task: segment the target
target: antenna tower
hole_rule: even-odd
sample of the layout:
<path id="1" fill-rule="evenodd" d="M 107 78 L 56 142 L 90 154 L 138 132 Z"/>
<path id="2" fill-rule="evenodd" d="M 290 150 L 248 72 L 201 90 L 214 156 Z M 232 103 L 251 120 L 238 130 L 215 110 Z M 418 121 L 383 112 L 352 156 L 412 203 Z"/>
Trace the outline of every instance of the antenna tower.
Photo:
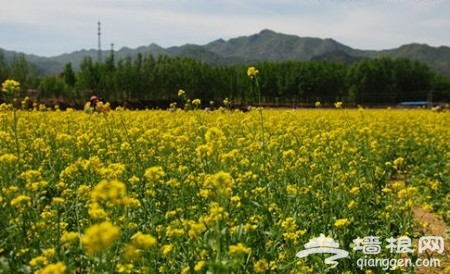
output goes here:
<path id="1" fill-rule="evenodd" d="M 102 61 L 101 44 L 101 23 L 102 22 L 98 21 L 98 62 L 101 62 Z"/>

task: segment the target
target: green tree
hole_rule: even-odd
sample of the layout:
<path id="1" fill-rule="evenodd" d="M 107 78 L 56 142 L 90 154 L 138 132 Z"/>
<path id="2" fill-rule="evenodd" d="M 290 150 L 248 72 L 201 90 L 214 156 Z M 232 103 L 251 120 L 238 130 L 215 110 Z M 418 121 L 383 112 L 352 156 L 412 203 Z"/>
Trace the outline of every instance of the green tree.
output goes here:
<path id="1" fill-rule="evenodd" d="M 117 97 L 116 86 L 116 67 L 114 59 L 114 55 L 112 52 L 111 55 L 107 57 L 103 63 L 97 65 L 99 70 L 99 91 L 98 95 L 108 100 L 109 101 L 113 101 L 117 100 L 116 95 Z"/>
<path id="2" fill-rule="evenodd" d="M 6 62 L 4 58 L 4 54 L 3 50 L 0 50 L 0 83 L 2 83 L 6 80 L 8 79 L 9 71 L 9 66 Z"/>
<path id="3" fill-rule="evenodd" d="M 32 65 L 27 62 L 25 58 L 25 55 L 21 53 L 22 54 L 15 55 L 10 64 L 9 75 L 8 77 L 15 80 L 20 82 L 23 90 L 27 90 L 29 88 L 33 87 L 33 83 L 36 83 L 36 68 Z"/>
<path id="4" fill-rule="evenodd" d="M 99 85 L 100 87 L 100 75 L 99 70 L 100 66 L 94 63 L 91 57 L 87 57 L 80 63 L 80 70 L 77 75 L 76 80 L 76 89 L 82 92 L 77 95 L 86 97 L 92 94 L 96 94 L 100 91 Z"/>
<path id="5" fill-rule="evenodd" d="M 428 66 L 417 61 L 412 61 L 404 58 L 400 58 L 395 60 L 396 81 L 397 91 L 397 96 L 396 101 L 398 102 L 403 101 L 426 100 L 428 93 L 432 87 L 432 74 Z"/>
<path id="6" fill-rule="evenodd" d="M 50 98 L 68 98 L 69 88 L 64 79 L 58 77 L 52 76 L 51 76 L 43 78 L 40 82 L 39 87 L 39 99 Z"/>
<path id="7" fill-rule="evenodd" d="M 70 62 L 66 64 L 63 73 L 63 77 L 66 84 L 70 87 L 75 87 L 76 79 L 76 77 L 72 67 L 72 65 Z"/>

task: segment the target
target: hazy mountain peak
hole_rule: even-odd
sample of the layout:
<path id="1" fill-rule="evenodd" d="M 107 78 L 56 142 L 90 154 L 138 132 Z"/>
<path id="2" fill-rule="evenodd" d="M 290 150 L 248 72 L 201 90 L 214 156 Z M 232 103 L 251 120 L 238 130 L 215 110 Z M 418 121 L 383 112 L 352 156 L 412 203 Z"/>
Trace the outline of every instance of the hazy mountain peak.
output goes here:
<path id="1" fill-rule="evenodd" d="M 202 46 L 194 44 L 164 48 L 154 43 L 134 49 L 124 47 L 114 53 L 117 61 L 128 56 L 133 58 L 138 54 L 167 55 L 193 58 L 214 65 L 219 65 L 237 63 L 253 63 L 262 61 L 309 60 L 324 60 L 332 62 L 341 62 L 349 64 L 364 58 L 371 58 L 383 56 L 395 58 L 399 57 L 421 61 L 440 73 L 450 75 L 450 48 L 446 46 L 435 48 L 425 44 L 414 43 L 403 45 L 395 49 L 376 51 L 372 50 L 368 51 L 355 49 L 340 43 L 332 38 L 325 38 L 303 37 L 279 33 L 269 29 L 263 29 L 258 33 L 247 36 L 241 36 L 225 40 L 221 38 Z M 87 55 L 95 60 L 97 53 L 96 49 L 78 51 L 49 58 L 30 55 L 24 57 L 30 62 L 36 64 L 40 73 L 45 74 L 52 74 L 59 73 L 63 70 L 66 63 L 71 62 L 75 70 Z M 4 58 L 7 62 L 18 52 L 3 51 Z M 110 50 L 104 50 L 103 56 L 110 54 Z"/>

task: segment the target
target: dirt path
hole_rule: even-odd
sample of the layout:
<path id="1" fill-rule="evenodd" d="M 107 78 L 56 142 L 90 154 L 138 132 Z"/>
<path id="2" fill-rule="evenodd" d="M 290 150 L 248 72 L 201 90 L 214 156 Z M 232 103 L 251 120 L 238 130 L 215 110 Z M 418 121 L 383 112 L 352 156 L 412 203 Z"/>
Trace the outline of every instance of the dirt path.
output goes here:
<path id="1" fill-rule="evenodd" d="M 448 238 L 446 234 L 447 230 L 447 226 L 446 223 L 439 219 L 432 213 L 425 211 L 421 208 L 417 208 L 413 210 L 415 217 L 419 224 L 429 224 L 425 226 L 419 226 L 416 231 L 427 236 L 442 236 L 445 240 L 446 245 L 443 253 L 439 254 L 435 253 L 432 254 L 432 258 L 440 259 L 440 267 L 419 267 L 415 269 L 415 273 L 421 274 L 428 273 L 450 273 L 450 246 L 446 243 L 448 243 Z"/>

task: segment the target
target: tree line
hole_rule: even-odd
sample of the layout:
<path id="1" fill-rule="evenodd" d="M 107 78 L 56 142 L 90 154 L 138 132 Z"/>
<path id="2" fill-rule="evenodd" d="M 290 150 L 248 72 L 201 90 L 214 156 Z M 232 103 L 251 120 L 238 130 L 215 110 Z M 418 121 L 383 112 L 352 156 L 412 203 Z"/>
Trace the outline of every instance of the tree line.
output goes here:
<path id="1" fill-rule="evenodd" d="M 58 75 L 38 76 L 33 65 L 28 63 L 22 55 L 15 57 L 10 63 L 6 63 L 0 51 L 0 80 L 13 79 L 20 82 L 24 91 L 35 90 L 37 100 L 57 99 L 68 104 L 82 104 L 92 95 L 96 95 L 114 104 L 127 104 L 132 107 L 150 107 L 167 108 L 171 102 L 179 101 L 177 94 L 180 89 L 184 89 L 190 99 L 198 98 L 205 105 L 212 101 L 217 105 L 226 98 L 236 104 L 247 105 L 259 103 L 257 96 L 262 104 L 273 105 L 313 106 L 318 100 L 324 105 L 342 101 L 347 105 L 377 106 L 382 105 L 394 105 L 404 101 L 425 101 L 431 98 L 436 102 L 448 102 L 450 97 L 450 78 L 431 71 L 428 66 L 420 62 L 402 58 L 388 58 L 366 59 L 350 65 L 319 61 L 262 62 L 253 64 L 258 70 L 258 90 L 251 79 L 246 74 L 248 66 L 241 64 L 222 66 L 213 66 L 191 58 L 145 55 L 139 54 L 134 58 L 129 57 L 115 61 L 113 52 L 102 62 L 98 62 L 87 56 L 81 63 L 78 71 L 74 71 L 71 63 L 66 64 L 64 70 Z"/>

